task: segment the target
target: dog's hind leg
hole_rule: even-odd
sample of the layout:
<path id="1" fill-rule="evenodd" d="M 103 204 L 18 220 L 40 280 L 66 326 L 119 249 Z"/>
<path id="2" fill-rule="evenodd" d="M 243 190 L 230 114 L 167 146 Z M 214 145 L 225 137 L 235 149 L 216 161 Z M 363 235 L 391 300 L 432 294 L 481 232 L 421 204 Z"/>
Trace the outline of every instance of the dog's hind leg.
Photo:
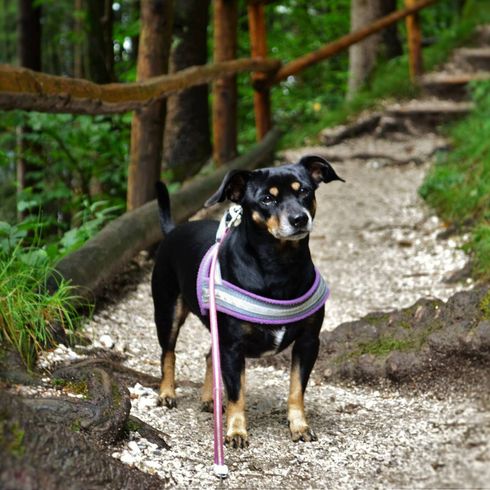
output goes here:
<path id="1" fill-rule="evenodd" d="M 159 403 L 173 409 L 176 405 L 175 380 L 175 347 L 180 328 L 185 321 L 189 311 L 183 302 L 181 297 L 178 295 L 174 302 L 170 301 L 165 302 L 164 306 L 155 304 L 155 319 L 159 342 L 162 349 L 161 364 L 161 370 L 162 376 L 159 393 Z"/>

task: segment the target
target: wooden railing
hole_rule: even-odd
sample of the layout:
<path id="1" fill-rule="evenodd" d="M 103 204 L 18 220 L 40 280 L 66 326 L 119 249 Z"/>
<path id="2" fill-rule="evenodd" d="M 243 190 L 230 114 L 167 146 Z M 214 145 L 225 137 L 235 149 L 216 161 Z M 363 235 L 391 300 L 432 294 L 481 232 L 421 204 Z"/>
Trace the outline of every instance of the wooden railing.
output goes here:
<path id="1" fill-rule="evenodd" d="M 359 30 L 350 33 L 314 51 L 283 65 L 277 60 L 267 58 L 267 36 L 265 24 L 265 4 L 270 3 L 266 0 L 248 0 L 249 27 L 251 42 L 252 58 L 227 60 L 231 54 L 223 51 L 223 43 L 215 42 L 215 64 L 192 67 L 170 75 L 166 75 L 135 83 L 99 85 L 85 80 L 54 76 L 8 65 L 0 65 L 0 109 L 7 110 L 18 109 L 53 113 L 94 114 L 111 114 L 137 110 L 169 95 L 193 86 L 216 81 L 213 101 L 214 107 L 213 116 L 214 152 L 216 163 L 220 164 L 230 159 L 229 152 L 230 143 L 236 139 L 236 103 L 230 95 L 230 77 L 242 72 L 252 72 L 257 140 L 261 140 L 272 127 L 270 92 L 271 87 L 321 61 L 329 58 L 383 29 L 403 19 L 407 19 L 408 42 L 411 78 L 414 83 L 422 72 L 421 37 L 417 13 L 433 4 L 438 0 L 405 0 L 406 8 L 392 13 Z M 236 36 L 236 13 L 229 9 L 229 1 L 215 0 L 215 36 Z M 228 10 L 217 8 L 228 4 Z"/>

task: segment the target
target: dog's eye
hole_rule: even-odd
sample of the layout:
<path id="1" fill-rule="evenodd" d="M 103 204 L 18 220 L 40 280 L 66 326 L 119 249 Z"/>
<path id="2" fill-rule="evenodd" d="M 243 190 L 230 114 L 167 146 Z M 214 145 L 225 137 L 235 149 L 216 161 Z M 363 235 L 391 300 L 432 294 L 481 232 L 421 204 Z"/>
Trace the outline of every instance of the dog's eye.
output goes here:
<path id="1" fill-rule="evenodd" d="M 301 187 L 298 192 L 300 196 L 302 196 L 304 197 L 310 194 L 310 190 L 306 188 L 302 187 Z"/>
<path id="2" fill-rule="evenodd" d="M 265 205 L 269 205 L 275 202 L 275 201 L 274 197 L 268 194 L 265 194 L 261 199 L 261 203 Z"/>

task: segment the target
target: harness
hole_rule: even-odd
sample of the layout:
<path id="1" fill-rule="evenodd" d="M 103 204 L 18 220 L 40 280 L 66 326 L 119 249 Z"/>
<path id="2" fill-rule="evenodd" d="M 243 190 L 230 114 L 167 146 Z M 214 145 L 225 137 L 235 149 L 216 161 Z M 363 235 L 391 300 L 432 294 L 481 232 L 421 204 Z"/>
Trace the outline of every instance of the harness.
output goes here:
<path id="1" fill-rule="evenodd" d="M 278 300 L 258 295 L 247 291 L 221 278 L 221 271 L 217 268 L 215 291 L 215 298 L 217 310 L 239 319 L 250 322 L 268 325 L 282 325 L 299 321 L 313 314 L 324 305 L 329 295 L 329 290 L 319 271 L 315 267 L 315 278 L 312 285 L 306 293 L 296 299 L 288 300 Z M 218 244 L 213 244 L 202 260 L 199 269 L 197 280 L 197 296 L 201 313 L 205 317 L 209 312 L 209 276 L 212 257 Z"/>

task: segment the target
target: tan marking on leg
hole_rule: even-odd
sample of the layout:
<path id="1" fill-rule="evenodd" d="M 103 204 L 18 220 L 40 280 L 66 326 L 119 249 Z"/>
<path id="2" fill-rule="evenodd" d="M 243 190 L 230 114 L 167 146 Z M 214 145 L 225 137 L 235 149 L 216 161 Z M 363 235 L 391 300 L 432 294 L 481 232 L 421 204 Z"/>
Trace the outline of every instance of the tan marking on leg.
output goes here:
<path id="1" fill-rule="evenodd" d="M 175 407 L 175 354 L 173 351 L 168 351 L 163 355 L 161 363 L 162 377 L 159 396 L 160 400 L 160 403 L 165 404 L 170 408 Z"/>
<path id="2" fill-rule="evenodd" d="M 291 188 L 295 191 L 297 191 L 301 188 L 301 184 L 298 182 L 296 181 L 291 184 Z"/>
<path id="3" fill-rule="evenodd" d="M 160 385 L 159 403 L 164 404 L 170 408 L 176 407 L 175 378 L 175 362 L 176 358 L 174 350 L 177 338 L 181 327 L 185 321 L 189 313 L 189 310 L 183 302 L 182 297 L 179 296 L 176 302 L 173 321 L 169 338 L 168 346 L 169 350 L 162 356 L 161 363 L 161 367 L 162 377 Z"/>
<path id="4" fill-rule="evenodd" d="M 245 373 L 242 371 L 240 383 L 240 391 L 238 400 L 235 402 L 228 401 L 226 417 L 227 423 L 227 428 L 225 440 L 225 443 L 235 448 L 244 448 L 248 446 L 248 436 L 246 426 L 245 403 Z"/>
<path id="5" fill-rule="evenodd" d="M 290 387 L 288 402 L 288 421 L 292 440 L 295 442 L 302 440 L 306 442 L 317 440 L 315 435 L 308 425 L 304 411 L 304 397 L 302 389 L 299 366 L 297 363 L 293 363 L 291 370 Z"/>
<path id="6" fill-rule="evenodd" d="M 277 197 L 279 194 L 279 189 L 276 187 L 271 187 L 269 190 L 269 192 L 272 196 Z"/>
<path id="7" fill-rule="evenodd" d="M 213 386 L 212 363 L 212 357 L 210 351 L 206 357 L 206 369 L 204 381 L 201 395 L 202 409 L 203 411 L 212 412 L 213 410 Z"/>

